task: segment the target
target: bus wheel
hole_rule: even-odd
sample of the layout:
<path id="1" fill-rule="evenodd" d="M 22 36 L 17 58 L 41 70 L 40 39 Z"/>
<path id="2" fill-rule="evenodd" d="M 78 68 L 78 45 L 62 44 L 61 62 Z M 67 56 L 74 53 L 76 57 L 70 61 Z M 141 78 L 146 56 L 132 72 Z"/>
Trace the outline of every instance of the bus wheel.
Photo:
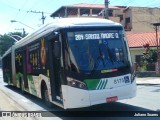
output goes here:
<path id="1" fill-rule="evenodd" d="M 51 108 L 52 106 L 52 104 L 49 99 L 48 90 L 46 85 L 44 85 L 43 90 L 42 88 L 43 92 L 43 93 L 42 97 L 47 107 Z"/>

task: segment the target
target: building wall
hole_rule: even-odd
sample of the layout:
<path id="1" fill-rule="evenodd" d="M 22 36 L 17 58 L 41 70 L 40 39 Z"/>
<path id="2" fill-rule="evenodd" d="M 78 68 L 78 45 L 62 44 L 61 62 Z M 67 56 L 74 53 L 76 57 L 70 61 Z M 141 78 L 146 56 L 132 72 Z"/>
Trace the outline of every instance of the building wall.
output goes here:
<path id="1" fill-rule="evenodd" d="M 114 21 L 117 22 L 123 25 L 125 24 L 124 11 L 123 13 L 124 9 L 123 8 L 121 9 L 117 9 L 113 10 L 113 15 L 114 17 L 118 17 L 119 18 L 118 21 Z M 111 20 L 112 20 L 112 19 L 111 18 Z"/>
<path id="2" fill-rule="evenodd" d="M 158 8 L 153 8 L 137 7 L 132 7 L 130 8 L 131 12 L 131 25 L 132 27 L 131 32 L 150 32 L 155 31 L 153 26 L 150 24 L 153 23 L 160 22 L 160 9 Z"/>
<path id="3" fill-rule="evenodd" d="M 109 17 L 109 19 L 115 22 L 118 22 L 119 24 L 120 18 L 118 17 Z"/>
<path id="4" fill-rule="evenodd" d="M 136 61 L 136 55 L 143 55 L 144 49 L 142 48 L 130 48 L 130 52 L 132 61 L 134 64 Z"/>
<path id="5" fill-rule="evenodd" d="M 126 30 L 131 30 L 132 28 L 132 14 L 131 9 L 127 8 L 124 12 L 124 22 L 123 26 L 124 26 Z M 128 21 L 125 19 L 130 19 L 130 22 L 126 22 Z"/>
<path id="6" fill-rule="evenodd" d="M 132 7 L 128 8 L 125 12 L 125 18 L 130 18 L 130 24 L 129 28 L 131 28 L 131 32 L 135 32 L 136 33 L 141 32 L 139 33 L 146 32 L 155 32 L 155 30 L 152 24 L 151 26 L 151 23 L 156 23 L 160 22 L 160 8 L 152 8 L 136 7 Z M 145 48 L 130 48 L 130 51 L 133 64 L 134 63 L 136 63 L 136 56 L 139 55 L 143 55 L 144 49 Z M 152 49 L 156 49 L 156 47 L 152 47 Z"/>
<path id="7" fill-rule="evenodd" d="M 114 8 L 109 8 L 109 19 L 113 20 L 114 21 L 120 23 L 124 26 L 126 30 L 133 32 L 151 32 L 155 31 L 153 26 L 150 24 L 153 23 L 160 22 L 160 8 L 156 8 L 138 7 L 129 7 L 124 6 L 120 7 Z M 104 12 L 101 11 L 105 11 L 104 10 L 103 6 L 102 8 L 98 8 L 86 7 L 87 6 L 81 7 L 77 7 L 73 6 L 74 8 L 74 9 L 69 7 L 68 9 L 61 7 L 61 10 L 59 10 L 59 13 L 56 13 L 60 15 L 59 17 L 96 17 L 104 18 Z M 67 16 L 65 15 L 67 12 Z M 68 12 L 65 11 L 68 10 Z M 81 12 L 81 16 L 80 14 Z M 82 14 L 83 13 L 85 14 Z"/>

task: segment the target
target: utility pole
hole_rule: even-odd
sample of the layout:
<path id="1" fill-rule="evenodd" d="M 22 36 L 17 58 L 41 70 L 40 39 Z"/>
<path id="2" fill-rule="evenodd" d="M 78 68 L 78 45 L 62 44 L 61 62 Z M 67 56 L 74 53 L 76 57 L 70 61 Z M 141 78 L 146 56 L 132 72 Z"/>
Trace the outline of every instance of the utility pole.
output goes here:
<path id="1" fill-rule="evenodd" d="M 43 25 L 44 23 L 44 21 L 46 17 L 44 17 L 44 13 L 42 11 L 42 19 L 41 17 L 42 21 Z"/>
<path id="2" fill-rule="evenodd" d="M 42 12 L 32 11 L 32 10 L 27 12 L 37 13 L 41 13 L 42 15 L 42 19 L 41 17 L 42 21 L 42 23 L 43 25 L 46 17 L 44 16 L 44 12 Z"/>
<path id="3" fill-rule="evenodd" d="M 105 12 L 104 17 L 105 19 L 109 19 L 108 11 L 108 7 L 109 1 L 107 0 L 105 0 L 104 5 L 105 3 L 105 7 L 104 14 Z"/>
<path id="4" fill-rule="evenodd" d="M 14 29 L 17 30 L 22 30 L 23 31 L 22 36 L 25 37 L 25 29 L 23 28 L 21 29 Z"/>
<path id="5" fill-rule="evenodd" d="M 155 25 L 156 36 L 157 50 L 157 59 L 156 70 L 156 74 L 160 74 L 160 54 L 159 47 L 159 43 L 158 36 L 159 38 L 158 33 L 158 28 L 160 25 L 160 23 L 151 23 L 154 27 Z"/>

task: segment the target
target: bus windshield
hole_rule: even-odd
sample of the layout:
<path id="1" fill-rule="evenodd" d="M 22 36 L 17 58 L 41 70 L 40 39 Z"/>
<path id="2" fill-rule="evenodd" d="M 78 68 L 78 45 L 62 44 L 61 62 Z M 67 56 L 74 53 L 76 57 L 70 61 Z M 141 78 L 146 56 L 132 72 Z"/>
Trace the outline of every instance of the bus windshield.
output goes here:
<path id="1" fill-rule="evenodd" d="M 69 49 L 71 64 L 73 64 L 79 72 L 89 73 L 97 71 L 102 71 L 100 72 L 107 70 L 115 69 L 127 66 L 127 51 L 124 42 L 123 34 L 122 30 L 105 30 L 103 31 L 85 31 L 69 32 L 67 33 Z"/>

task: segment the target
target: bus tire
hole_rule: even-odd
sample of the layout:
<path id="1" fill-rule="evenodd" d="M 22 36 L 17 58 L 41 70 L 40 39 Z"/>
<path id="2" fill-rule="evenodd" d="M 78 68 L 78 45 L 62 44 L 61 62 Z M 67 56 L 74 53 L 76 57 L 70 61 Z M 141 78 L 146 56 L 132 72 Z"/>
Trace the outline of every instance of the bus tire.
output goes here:
<path id="1" fill-rule="evenodd" d="M 41 90 L 42 90 L 42 98 L 45 103 L 47 107 L 51 108 L 52 106 L 52 104 L 49 99 L 48 90 L 46 84 L 44 84 Z"/>

